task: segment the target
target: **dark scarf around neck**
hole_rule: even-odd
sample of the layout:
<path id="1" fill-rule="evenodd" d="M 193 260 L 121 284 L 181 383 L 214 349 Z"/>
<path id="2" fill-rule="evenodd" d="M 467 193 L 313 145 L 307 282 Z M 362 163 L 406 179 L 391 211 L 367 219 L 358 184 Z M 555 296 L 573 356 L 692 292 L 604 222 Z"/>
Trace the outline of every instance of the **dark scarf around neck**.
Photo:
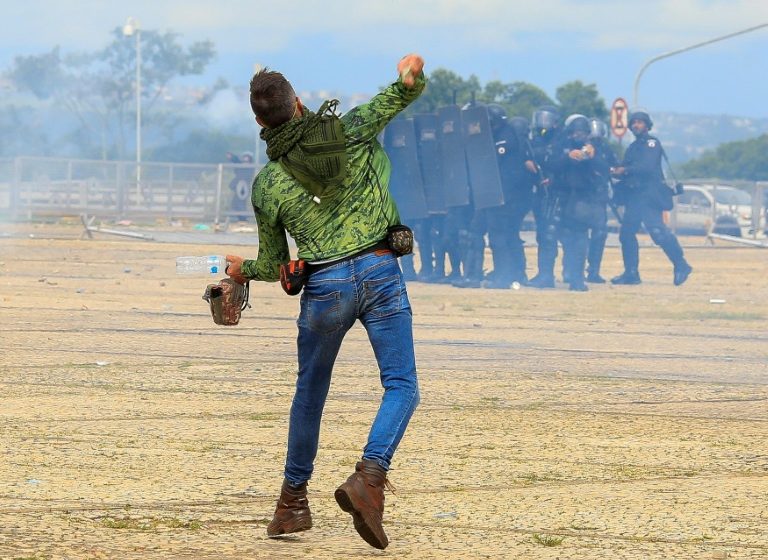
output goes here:
<path id="1" fill-rule="evenodd" d="M 345 178 L 347 158 L 343 125 L 336 112 L 338 100 L 324 101 L 316 114 L 304 108 L 304 114 L 299 118 L 294 118 L 273 129 L 262 129 L 260 136 L 267 144 L 267 155 L 271 161 L 279 161 L 284 168 L 312 194 L 319 197 L 329 188 L 341 184 Z"/>

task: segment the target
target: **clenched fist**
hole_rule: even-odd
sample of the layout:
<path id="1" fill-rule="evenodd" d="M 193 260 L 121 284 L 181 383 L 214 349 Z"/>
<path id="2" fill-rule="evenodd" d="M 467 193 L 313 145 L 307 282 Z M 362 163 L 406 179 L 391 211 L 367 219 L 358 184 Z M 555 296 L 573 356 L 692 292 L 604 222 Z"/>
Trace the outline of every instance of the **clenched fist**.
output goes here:
<path id="1" fill-rule="evenodd" d="M 420 55 L 412 53 L 405 56 L 398 62 L 397 69 L 403 84 L 409 89 L 414 86 L 416 77 L 423 71 L 424 61 Z"/>

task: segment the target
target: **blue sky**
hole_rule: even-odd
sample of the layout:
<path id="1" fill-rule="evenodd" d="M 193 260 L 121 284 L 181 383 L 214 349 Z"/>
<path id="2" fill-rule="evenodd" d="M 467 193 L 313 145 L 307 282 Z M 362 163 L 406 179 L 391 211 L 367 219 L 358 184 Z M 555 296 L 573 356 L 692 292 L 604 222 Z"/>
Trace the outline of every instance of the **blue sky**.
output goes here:
<path id="1" fill-rule="evenodd" d="M 532 0 L 409 0 L 368 1 L 328 0 L 323 2 L 259 0 L 137 0 L 122 2 L 111 0 L 0 0 L 4 24 L 0 39 L 0 71 L 9 68 L 15 55 L 43 53 L 58 44 L 65 53 L 101 48 L 110 41 L 110 29 L 123 25 L 130 15 L 139 19 L 143 28 L 178 32 L 183 43 L 209 39 L 215 43 L 218 55 L 203 80 L 211 82 L 220 75 L 233 84 L 246 85 L 257 63 L 285 72 L 298 91 L 325 90 L 348 94 L 373 92 L 393 79 L 396 61 L 407 52 L 419 52 L 425 57 L 427 72 L 442 66 L 465 76 L 476 74 L 482 83 L 492 80 L 532 82 L 554 97 L 556 87 L 572 79 L 595 84 L 608 103 L 620 95 L 632 103 L 633 84 L 638 70 L 647 59 L 662 53 L 753 26 L 768 22 L 768 0 Z M 768 74 L 764 65 L 768 54 L 768 28 L 660 61 L 646 71 L 640 84 L 639 105 L 648 110 L 768 117 Z"/>

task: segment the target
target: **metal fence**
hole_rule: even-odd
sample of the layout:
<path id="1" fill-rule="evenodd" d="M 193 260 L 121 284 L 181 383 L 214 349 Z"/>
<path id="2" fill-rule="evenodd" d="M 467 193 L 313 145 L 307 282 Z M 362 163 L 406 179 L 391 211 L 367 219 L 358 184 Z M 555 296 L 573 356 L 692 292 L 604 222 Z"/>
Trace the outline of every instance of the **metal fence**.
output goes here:
<path id="1" fill-rule="evenodd" d="M 132 219 L 143 218 L 186 218 L 217 223 L 243 215 L 252 215 L 250 203 L 250 183 L 257 170 L 253 165 L 233 164 L 142 163 L 139 167 L 135 162 L 26 157 L 19 157 L 11 160 L 0 160 L 0 212 L 14 219 L 33 219 L 38 217 L 89 214 L 104 218 Z"/>
<path id="2" fill-rule="evenodd" d="M 142 163 L 140 167 L 135 162 L 28 157 L 0 160 L 0 213 L 14 220 L 29 220 L 48 216 L 89 215 L 104 219 L 186 218 L 203 222 L 218 223 L 253 217 L 250 202 L 250 183 L 260 166 L 237 164 Z M 709 208 L 690 208 L 678 203 L 669 216 L 672 229 L 686 230 L 685 219 L 689 218 L 688 212 L 704 213 L 700 234 L 717 233 L 718 223 L 738 223 L 745 237 L 758 237 L 766 230 L 766 198 L 768 182 L 723 182 L 714 180 L 695 182 L 737 186 L 752 195 L 751 216 L 739 216 L 736 208 L 713 205 Z"/>

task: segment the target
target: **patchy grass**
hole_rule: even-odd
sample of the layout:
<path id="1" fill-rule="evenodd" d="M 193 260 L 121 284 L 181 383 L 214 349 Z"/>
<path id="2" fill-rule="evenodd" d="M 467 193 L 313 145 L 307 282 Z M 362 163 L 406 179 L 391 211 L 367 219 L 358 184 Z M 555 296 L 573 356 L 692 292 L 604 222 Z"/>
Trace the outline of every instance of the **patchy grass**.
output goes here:
<path id="1" fill-rule="evenodd" d="M 532 537 L 533 541 L 544 546 L 549 547 L 553 547 L 561 545 L 564 540 L 564 537 L 553 535 L 548 535 L 544 534 L 534 533 Z"/>
<path id="2" fill-rule="evenodd" d="M 155 531 L 162 528 L 179 529 L 185 529 L 195 531 L 200 529 L 204 526 L 200 520 L 181 520 L 175 517 L 147 518 L 138 518 L 124 517 L 120 518 L 110 517 L 105 517 L 98 520 L 99 524 L 103 527 L 113 529 L 123 529 L 141 531 Z"/>
<path id="3" fill-rule="evenodd" d="M 560 480 L 560 478 L 547 473 L 548 474 L 544 474 L 528 473 L 519 476 L 527 484 L 535 484 L 541 482 Z"/>
<path id="4" fill-rule="evenodd" d="M 629 465 L 621 465 L 614 468 L 614 473 L 620 480 L 635 480 L 648 477 L 650 473 L 646 468 Z"/>
<path id="5" fill-rule="evenodd" d="M 247 419 L 251 421 L 274 421 L 279 419 L 285 415 L 274 413 L 264 413 L 255 413 L 247 415 Z"/>
<path id="6" fill-rule="evenodd" d="M 764 321 L 767 317 L 765 314 L 752 312 L 732 312 L 711 310 L 711 311 L 692 311 L 669 313 L 665 314 L 667 318 L 671 319 L 698 320 L 702 321 L 709 320 L 740 321 Z"/>
<path id="7" fill-rule="evenodd" d="M 196 442 L 185 444 L 182 448 L 183 451 L 202 453 L 219 450 L 224 448 L 224 444 L 219 442 L 204 442 Z"/>

